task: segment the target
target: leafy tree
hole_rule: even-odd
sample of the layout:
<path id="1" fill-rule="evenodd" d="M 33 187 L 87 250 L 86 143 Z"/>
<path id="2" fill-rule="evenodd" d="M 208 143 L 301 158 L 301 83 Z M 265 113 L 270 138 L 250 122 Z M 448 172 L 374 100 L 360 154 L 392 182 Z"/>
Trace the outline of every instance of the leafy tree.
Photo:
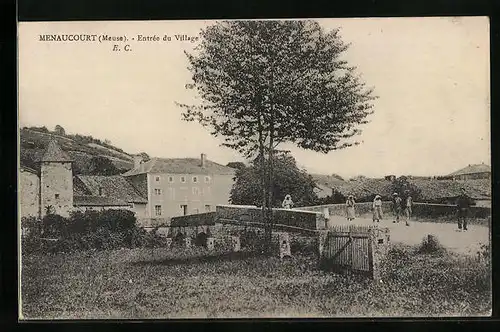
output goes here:
<path id="1" fill-rule="evenodd" d="M 271 219 L 271 208 L 273 200 L 273 154 L 279 144 L 287 142 L 293 143 L 299 147 L 325 153 L 358 144 L 352 137 L 360 133 L 358 126 L 367 123 L 366 117 L 372 113 L 374 95 L 355 74 L 355 67 L 350 66 L 340 57 L 349 47 L 341 39 L 338 29 L 327 32 L 315 21 L 296 20 L 292 21 L 225 21 L 215 23 L 201 32 L 201 41 L 194 53 L 186 53 L 192 77 L 193 84 L 187 87 L 195 90 L 200 97 L 200 103 L 194 105 L 178 104 L 186 110 L 183 114 L 186 121 L 197 121 L 211 129 L 212 135 L 223 138 L 223 145 L 232 148 L 248 157 L 258 156 L 261 166 L 262 206 L 267 206 L 267 213 L 262 214 L 268 224 L 267 235 L 270 241 Z"/>
<path id="2" fill-rule="evenodd" d="M 274 159 L 273 177 L 275 181 L 273 182 L 272 195 L 273 199 L 272 203 L 272 207 L 281 207 L 281 203 L 286 194 L 290 194 L 295 206 L 304 206 L 313 204 L 318 199 L 314 191 L 315 183 L 312 177 L 305 171 L 298 168 L 295 160 L 292 156 L 284 154 L 278 154 L 273 157 Z M 236 204 L 263 206 L 261 197 L 262 189 L 262 184 L 259 180 L 261 174 L 260 161 L 257 159 L 248 167 L 240 169 L 236 172 L 236 180 L 231 192 L 231 203 Z"/>
<path id="3" fill-rule="evenodd" d="M 112 161 L 105 157 L 101 156 L 94 156 L 90 161 L 89 169 L 89 173 L 93 175 L 108 175 L 106 176 L 120 174 L 120 170 L 112 163 Z"/>
<path id="4" fill-rule="evenodd" d="M 246 168 L 246 165 L 242 162 L 230 162 L 225 166 L 240 170 Z"/>
<path id="5" fill-rule="evenodd" d="M 399 176 L 401 177 L 395 179 L 392 184 L 393 186 L 394 192 L 396 192 L 404 199 L 407 197 L 408 193 L 411 195 L 413 200 L 419 200 L 421 193 L 421 189 L 417 186 L 414 184 L 408 181 L 408 177 L 406 176 Z"/>
<path id="6" fill-rule="evenodd" d="M 63 136 L 65 136 L 65 131 L 63 127 L 59 125 L 56 125 L 54 131 L 57 134 Z"/>

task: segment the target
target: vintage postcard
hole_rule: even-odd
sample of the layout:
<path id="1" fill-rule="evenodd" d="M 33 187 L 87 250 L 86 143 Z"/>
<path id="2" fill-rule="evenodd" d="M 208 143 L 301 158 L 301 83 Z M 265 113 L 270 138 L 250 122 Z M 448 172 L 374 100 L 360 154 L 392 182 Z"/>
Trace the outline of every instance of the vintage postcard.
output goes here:
<path id="1" fill-rule="evenodd" d="M 488 17 L 435 17 L 431 18 L 401 18 L 249 20 L 22 22 L 18 24 L 19 158 L 19 316 L 20 320 L 113 319 L 418 317 L 490 316 L 492 306 L 491 263 L 490 54 Z"/>

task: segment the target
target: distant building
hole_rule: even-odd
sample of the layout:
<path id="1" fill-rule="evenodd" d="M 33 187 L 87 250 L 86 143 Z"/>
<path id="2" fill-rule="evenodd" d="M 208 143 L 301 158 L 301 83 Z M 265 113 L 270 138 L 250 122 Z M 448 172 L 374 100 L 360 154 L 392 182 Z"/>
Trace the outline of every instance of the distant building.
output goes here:
<path id="1" fill-rule="evenodd" d="M 483 164 L 477 164 L 471 165 L 471 164 L 466 167 L 443 177 L 443 179 L 464 180 L 487 179 L 491 179 L 491 166 L 481 163 Z"/>
<path id="2" fill-rule="evenodd" d="M 228 204 L 231 190 L 234 181 L 235 169 L 215 163 L 207 159 L 205 154 L 201 154 L 200 159 L 192 158 L 153 158 L 145 162 L 138 155 L 135 160 L 133 169 L 122 175 L 137 188 L 143 196 L 147 197 L 148 203 L 146 210 L 146 219 L 142 222 L 147 226 L 151 226 L 165 222 L 165 220 L 175 216 L 215 211 L 215 206 L 219 204 Z"/>
<path id="3" fill-rule="evenodd" d="M 208 160 L 203 153 L 200 159 L 190 158 L 168 159 L 154 158 L 142 163 L 142 157 L 136 155 L 134 168 L 122 175 L 105 176 L 85 175 L 73 176 L 72 161 L 55 141 L 51 141 L 42 157 L 39 170 L 21 166 L 19 172 L 19 205 L 21 217 L 33 216 L 42 217 L 48 213 L 54 213 L 66 217 L 73 211 L 79 211 L 113 209 L 126 209 L 134 212 L 140 223 L 144 226 L 164 223 L 174 216 L 199 213 L 215 210 L 215 205 L 228 203 L 235 170 Z"/>

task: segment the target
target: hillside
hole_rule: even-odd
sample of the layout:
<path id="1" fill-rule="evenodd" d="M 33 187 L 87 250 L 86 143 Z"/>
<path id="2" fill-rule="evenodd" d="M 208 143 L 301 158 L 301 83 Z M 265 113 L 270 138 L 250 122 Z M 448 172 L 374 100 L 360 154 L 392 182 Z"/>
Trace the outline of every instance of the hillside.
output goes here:
<path id="1" fill-rule="evenodd" d="M 91 170 L 91 164 L 96 157 L 103 157 L 109 160 L 119 171 L 123 172 L 133 167 L 133 160 L 131 155 L 126 153 L 122 150 L 107 143 L 102 142 L 89 136 L 75 135 L 57 134 L 53 132 L 49 132 L 45 129 L 33 128 L 22 128 L 20 131 L 20 161 L 22 166 L 38 169 L 38 164 L 49 142 L 55 139 L 64 151 L 66 151 L 74 161 L 75 174 L 93 174 Z"/>

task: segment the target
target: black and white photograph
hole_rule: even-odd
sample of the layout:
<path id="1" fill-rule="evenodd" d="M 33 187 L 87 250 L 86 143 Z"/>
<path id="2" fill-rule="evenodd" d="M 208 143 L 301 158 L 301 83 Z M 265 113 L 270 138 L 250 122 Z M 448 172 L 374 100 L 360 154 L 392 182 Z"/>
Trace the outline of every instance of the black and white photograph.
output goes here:
<path id="1" fill-rule="evenodd" d="M 486 317 L 492 315 L 491 246 L 490 37 L 489 17 L 440 17 L 108 21 L 18 22 L 18 160 L 19 320 L 132 320 L 259 318 Z"/>

